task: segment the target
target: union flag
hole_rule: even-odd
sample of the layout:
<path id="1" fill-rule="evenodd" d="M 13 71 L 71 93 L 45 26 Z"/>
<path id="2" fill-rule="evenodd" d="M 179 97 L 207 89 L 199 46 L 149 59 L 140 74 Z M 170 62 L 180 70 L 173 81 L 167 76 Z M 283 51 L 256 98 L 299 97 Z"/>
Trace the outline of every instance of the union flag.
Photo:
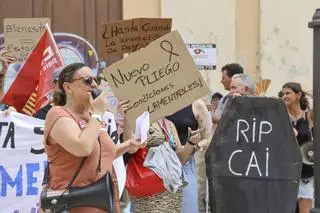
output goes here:
<path id="1" fill-rule="evenodd" d="M 49 103 L 49 93 L 53 86 L 52 83 L 52 76 L 53 72 L 56 68 L 64 65 L 64 63 L 54 39 L 48 24 L 46 24 L 45 29 L 36 45 L 29 55 L 16 78 L 9 89 L 3 97 L 2 102 L 3 103 L 13 106 L 20 112 L 31 115 L 39 109 Z"/>

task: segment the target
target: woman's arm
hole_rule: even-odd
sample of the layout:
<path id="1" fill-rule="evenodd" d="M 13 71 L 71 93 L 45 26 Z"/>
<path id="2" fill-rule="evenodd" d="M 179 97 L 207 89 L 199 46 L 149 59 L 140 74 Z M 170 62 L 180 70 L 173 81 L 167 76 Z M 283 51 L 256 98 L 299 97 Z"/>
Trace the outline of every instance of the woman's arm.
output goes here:
<path id="1" fill-rule="evenodd" d="M 130 143 L 128 142 L 134 139 L 134 136 L 132 128 L 129 123 L 126 117 L 127 116 L 124 116 L 123 125 L 123 138 L 124 142 L 118 145 L 119 147 L 119 153 L 122 153 L 122 155 L 127 152 L 131 154 L 136 153 L 139 148 L 139 146 L 129 146 Z M 121 151 L 124 150 L 126 151 Z"/>
<path id="2" fill-rule="evenodd" d="M 123 139 L 124 141 L 134 138 L 134 135 L 133 130 L 126 116 L 124 116 L 123 123 Z"/>
<path id="3" fill-rule="evenodd" d="M 75 156 L 82 157 L 90 155 L 95 146 L 98 141 L 99 132 L 101 127 L 100 122 L 94 118 L 90 118 L 86 128 L 82 132 L 78 125 L 73 118 L 67 117 L 62 117 L 57 119 L 50 132 L 49 137 L 56 143 L 60 145 L 66 150 Z M 50 117 L 50 111 L 48 115 Z"/>
<path id="4" fill-rule="evenodd" d="M 8 109 L 7 109 L 3 111 L 5 116 L 9 116 L 11 112 L 15 112 L 18 111 L 14 108 L 16 107 L 10 106 L 9 105 Z"/>
<path id="5" fill-rule="evenodd" d="M 132 139 L 127 140 L 124 142 L 116 145 L 116 158 L 121 156 L 127 152 L 131 153 L 131 154 L 136 152 L 139 148 L 142 148 L 146 146 L 146 143 L 141 144 L 140 141 L 136 140 Z"/>
<path id="6" fill-rule="evenodd" d="M 307 113 L 307 117 L 309 128 L 310 129 L 314 128 L 313 127 L 313 109 L 309 110 Z"/>
<path id="7" fill-rule="evenodd" d="M 6 75 L 9 64 L 13 62 L 13 59 L 12 55 L 11 55 L 6 51 L 4 52 L 3 52 L 0 58 L 2 66 L 2 67 L 0 71 L 0 96 L 2 96 L 4 90 L 3 87 L 4 89 L 4 85 L 5 75 Z"/>
<path id="8" fill-rule="evenodd" d="M 173 123 L 171 121 L 170 123 L 171 131 L 173 135 L 175 141 L 176 147 L 176 152 L 179 158 L 181 163 L 184 164 L 189 160 L 193 153 L 197 150 L 196 146 L 193 145 L 187 142 L 184 146 L 181 145 L 181 141 L 180 140 L 176 129 Z"/>
<path id="9" fill-rule="evenodd" d="M 127 118 L 126 113 L 126 112 L 129 107 L 129 101 L 125 100 L 121 100 L 123 101 L 120 101 L 118 106 L 118 110 L 121 114 L 123 118 L 123 139 L 125 142 L 121 143 L 124 145 L 120 146 L 119 147 L 119 153 L 123 153 L 123 154 L 127 152 L 131 154 L 135 153 L 141 147 L 139 146 L 130 146 L 126 143 L 130 143 L 126 141 L 129 141 L 133 139 L 134 139 L 134 135 L 133 130 Z M 128 145 L 129 147 L 130 148 L 126 148 Z M 126 150 L 127 151 L 122 151 L 122 150 Z"/>
<path id="10" fill-rule="evenodd" d="M 203 129 L 203 131 L 201 131 L 201 140 L 198 144 L 200 148 L 206 148 L 208 147 L 210 143 L 212 138 L 212 134 L 210 124 L 210 115 L 208 111 L 204 102 L 200 99 L 198 100 L 196 100 L 192 105 L 193 111 L 197 120 L 199 129 Z"/>
<path id="11" fill-rule="evenodd" d="M 55 122 L 52 127 L 48 137 L 51 137 L 52 140 L 60 145 L 69 152 L 76 156 L 81 157 L 90 155 L 96 144 L 98 140 L 100 129 L 102 124 L 94 117 L 90 117 L 85 129 L 81 130 L 77 122 L 73 118 L 69 117 L 59 117 Z M 98 115 L 102 116 L 105 112 L 106 107 L 107 105 L 105 97 L 103 92 L 96 98 L 94 100 L 90 93 L 89 94 L 90 107 L 92 115 Z M 56 117 L 56 109 L 52 108 L 49 112 L 47 116 L 46 120 L 50 120 L 51 115 L 52 116 Z"/>
<path id="12" fill-rule="evenodd" d="M 128 140 L 132 138 L 134 138 L 133 131 L 133 130 L 128 120 L 126 114 L 127 109 L 128 111 L 129 105 L 129 101 L 125 100 L 121 100 L 118 105 L 117 109 L 119 113 L 120 113 L 123 118 L 123 139 L 124 141 Z"/>

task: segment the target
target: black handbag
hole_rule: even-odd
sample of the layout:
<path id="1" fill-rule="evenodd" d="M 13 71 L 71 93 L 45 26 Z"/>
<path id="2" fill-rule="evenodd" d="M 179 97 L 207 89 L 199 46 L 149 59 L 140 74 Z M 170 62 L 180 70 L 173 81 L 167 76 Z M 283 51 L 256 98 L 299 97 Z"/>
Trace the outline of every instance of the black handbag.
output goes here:
<path id="1" fill-rule="evenodd" d="M 50 210 L 56 213 L 67 213 L 70 209 L 78 207 L 93 207 L 101 209 L 106 211 L 109 213 L 114 213 L 115 209 L 114 204 L 114 200 L 113 181 L 111 173 L 108 170 L 107 173 L 101 178 L 95 182 L 88 185 L 84 187 L 71 187 L 63 192 L 59 191 L 49 191 L 45 190 L 41 192 L 41 207 L 44 211 L 46 210 Z"/>
<path id="2" fill-rule="evenodd" d="M 57 213 L 65 213 L 69 212 L 69 209 L 77 207 L 92 207 L 101 209 L 106 211 L 109 213 L 114 213 L 115 210 L 114 201 L 113 179 L 110 171 L 107 171 L 105 175 L 101 178 L 95 182 L 88 185 L 84 187 L 72 187 L 73 182 L 74 182 L 78 175 L 85 162 L 86 158 L 85 156 L 81 161 L 79 166 L 66 188 L 65 190 L 53 191 L 48 191 L 45 186 L 48 182 L 49 174 L 49 162 L 46 168 L 43 183 L 44 188 L 40 195 L 40 206 L 45 212 L 49 211 Z M 101 168 L 101 143 L 98 138 L 100 148 L 99 165 L 99 173 Z"/>

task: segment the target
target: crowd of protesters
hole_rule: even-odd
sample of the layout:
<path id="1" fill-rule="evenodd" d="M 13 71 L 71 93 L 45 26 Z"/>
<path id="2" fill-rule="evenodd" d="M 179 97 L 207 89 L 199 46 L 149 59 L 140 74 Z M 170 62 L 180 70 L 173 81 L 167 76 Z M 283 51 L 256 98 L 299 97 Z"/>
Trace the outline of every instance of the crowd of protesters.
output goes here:
<path id="1" fill-rule="evenodd" d="M 81 163 L 82 167 L 72 186 L 84 186 L 94 182 L 108 171 L 113 172 L 112 163 L 115 158 L 129 152 L 128 166 L 134 160 L 139 166 L 143 165 L 160 178 L 159 186 L 150 191 L 144 196 L 138 196 L 139 188 L 128 188 L 129 196 L 132 203 L 131 212 L 168 212 L 195 213 L 203 210 L 207 201 L 206 196 L 206 181 L 204 155 L 210 143 L 213 135 L 225 110 L 228 99 L 234 96 L 256 96 L 255 83 L 239 64 L 233 63 L 223 66 L 221 70 L 221 81 L 227 93 L 225 96 L 217 92 L 212 95 L 210 103 L 206 105 L 203 100 L 195 100 L 189 105 L 173 114 L 166 116 L 151 124 L 147 141 L 143 144 L 133 137 L 134 131 L 126 120 L 127 100 L 119 100 L 121 113 L 124 115 L 122 140 L 120 144 L 115 145 L 109 135 L 99 130 L 103 125 L 102 115 L 108 110 L 103 91 L 96 99 L 92 97 L 91 91 L 99 86 L 99 82 L 93 74 L 91 69 L 84 64 L 76 63 L 55 69 L 52 78 L 51 102 L 34 114 L 36 118 L 45 119 L 45 126 L 44 143 L 50 170 L 46 187 L 50 190 L 62 190 L 66 188 Z M 308 99 L 300 84 L 295 82 L 289 82 L 280 87 L 279 97 L 284 100 L 299 146 L 312 139 L 312 115 Z M 313 202 L 313 167 L 304 165 L 302 170 L 297 203 L 297 212 L 302 213 L 310 212 Z M 8 53 L 4 52 L 1 57 L 2 69 L 0 73 L 0 85 L 3 89 L 7 69 L 12 60 Z M 82 207 L 70 210 L 72 212 L 104 212 L 96 208 Z M 6 115 L 15 110 L 14 106 L 1 105 L 1 109 Z M 116 202 L 116 211 L 120 212 L 119 202 Z M 155 180 L 149 179 L 150 183 Z M 131 187 L 130 183 L 125 186 Z"/>

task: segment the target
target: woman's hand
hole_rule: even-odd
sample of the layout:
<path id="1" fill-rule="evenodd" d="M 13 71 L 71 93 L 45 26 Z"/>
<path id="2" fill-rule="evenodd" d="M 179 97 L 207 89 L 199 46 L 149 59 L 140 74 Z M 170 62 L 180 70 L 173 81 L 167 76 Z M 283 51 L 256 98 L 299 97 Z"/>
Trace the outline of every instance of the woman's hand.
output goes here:
<path id="1" fill-rule="evenodd" d="M 17 110 L 12 106 L 11 105 L 8 109 L 4 110 L 4 116 L 6 116 L 6 117 L 10 115 L 11 112 L 16 112 Z"/>
<path id="2" fill-rule="evenodd" d="M 129 139 L 122 143 L 118 144 L 117 145 L 117 157 L 121 156 L 122 155 L 127 152 L 132 154 L 136 152 L 138 151 L 136 150 L 146 147 L 147 143 L 141 143 L 139 139 L 135 139 L 131 138 L 133 139 Z"/>
<path id="3" fill-rule="evenodd" d="M 6 70 L 7 71 L 9 64 L 11 64 L 14 60 L 13 56 L 6 51 L 2 53 L 0 58 L 2 66 L 2 71 L 5 75 Z"/>
<path id="4" fill-rule="evenodd" d="M 104 92 L 102 92 L 99 96 L 94 99 L 93 98 L 91 94 L 92 93 L 89 93 L 89 97 L 90 107 L 91 113 L 94 114 L 103 115 L 107 110 L 107 100 L 106 100 Z"/>
<path id="5" fill-rule="evenodd" d="M 207 104 L 206 106 L 208 111 L 210 112 L 214 111 L 216 107 L 212 104 Z"/>
<path id="6" fill-rule="evenodd" d="M 134 149 L 139 148 L 137 149 L 144 148 L 148 145 L 147 144 L 146 142 L 142 143 L 141 143 L 140 139 L 129 139 L 128 142 L 129 140 L 129 144 L 130 148 Z"/>
<path id="7" fill-rule="evenodd" d="M 129 106 L 129 102 L 131 101 L 125 100 L 121 100 L 118 105 L 118 112 L 120 112 L 120 113 L 124 118 L 125 116 L 127 111 L 130 107 Z"/>
<path id="8" fill-rule="evenodd" d="M 188 141 L 187 142 L 193 145 L 197 145 L 201 140 L 201 132 L 202 132 L 205 130 L 203 129 L 192 130 L 189 126 L 188 128 L 188 139 L 187 139 Z"/>

